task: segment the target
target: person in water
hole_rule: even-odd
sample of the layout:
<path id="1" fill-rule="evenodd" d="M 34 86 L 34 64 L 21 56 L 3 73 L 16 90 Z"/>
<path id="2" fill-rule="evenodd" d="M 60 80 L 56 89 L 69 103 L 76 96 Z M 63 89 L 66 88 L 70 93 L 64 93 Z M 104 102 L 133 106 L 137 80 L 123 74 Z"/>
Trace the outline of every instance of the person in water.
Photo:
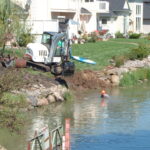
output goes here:
<path id="1" fill-rule="evenodd" d="M 109 98 L 109 96 L 104 89 L 103 91 L 102 89 L 101 94 L 101 98 Z"/>

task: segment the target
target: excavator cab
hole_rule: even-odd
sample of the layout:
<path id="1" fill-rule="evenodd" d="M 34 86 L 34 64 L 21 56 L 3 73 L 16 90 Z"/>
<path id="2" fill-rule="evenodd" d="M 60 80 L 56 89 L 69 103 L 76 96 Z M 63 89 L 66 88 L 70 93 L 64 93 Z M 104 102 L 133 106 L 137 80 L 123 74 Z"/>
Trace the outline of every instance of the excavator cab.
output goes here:
<path id="1" fill-rule="evenodd" d="M 41 44 L 45 45 L 47 48 L 49 50 L 52 43 L 52 37 L 56 34 L 58 33 L 56 32 L 43 32 L 42 37 Z"/>
<path id="2" fill-rule="evenodd" d="M 49 52 L 50 52 L 51 49 L 53 36 L 57 34 L 57 32 L 43 32 L 41 43 L 42 45 L 46 46 Z M 59 40 L 57 44 L 56 42 L 57 46 L 55 50 L 54 49 L 55 53 L 54 51 L 54 56 L 59 57 L 65 54 L 62 53 L 64 53 L 65 43 L 65 39 L 63 38 Z"/>

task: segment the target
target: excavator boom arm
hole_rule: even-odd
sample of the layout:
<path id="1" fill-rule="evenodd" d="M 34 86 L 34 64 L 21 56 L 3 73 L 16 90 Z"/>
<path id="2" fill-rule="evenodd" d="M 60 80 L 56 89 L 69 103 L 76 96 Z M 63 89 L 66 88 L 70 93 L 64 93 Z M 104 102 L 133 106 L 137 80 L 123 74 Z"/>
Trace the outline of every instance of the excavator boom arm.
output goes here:
<path id="1" fill-rule="evenodd" d="M 53 61 L 53 58 L 56 50 L 58 46 L 58 42 L 63 39 L 67 40 L 65 39 L 67 39 L 67 34 L 65 33 L 58 33 L 52 37 L 52 45 L 51 45 L 49 54 L 47 62 L 50 63 L 54 62 Z M 66 46 L 65 45 L 64 50 L 66 50 Z"/>

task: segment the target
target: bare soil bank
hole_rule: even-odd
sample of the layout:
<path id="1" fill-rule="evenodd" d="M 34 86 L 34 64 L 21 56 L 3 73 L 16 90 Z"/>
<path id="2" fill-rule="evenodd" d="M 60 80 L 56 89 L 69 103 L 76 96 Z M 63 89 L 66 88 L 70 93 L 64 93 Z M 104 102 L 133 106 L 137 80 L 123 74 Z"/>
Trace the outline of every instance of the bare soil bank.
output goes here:
<path id="1" fill-rule="evenodd" d="M 67 85 L 71 88 L 70 89 L 76 90 L 91 89 L 99 89 L 100 87 L 104 88 L 110 86 L 107 83 L 102 80 L 99 79 L 97 75 L 97 72 L 90 70 L 83 70 L 85 71 L 77 72 L 72 76 L 70 77 L 65 77 L 64 80 L 69 84 Z"/>
<path id="2" fill-rule="evenodd" d="M 105 87 L 108 85 L 103 81 L 98 79 L 96 74 L 94 71 L 88 70 L 77 72 L 72 76 L 68 77 L 64 77 L 62 76 L 55 78 L 56 77 L 51 77 L 51 78 L 39 73 L 38 75 L 34 75 L 26 71 L 24 70 L 26 69 L 20 69 L 12 68 L 6 69 L 2 67 L 0 67 L 0 88 L 1 92 L 5 91 L 15 90 L 22 88 L 29 88 L 34 84 L 41 84 L 45 86 L 46 87 L 50 87 L 54 85 L 55 84 L 60 84 L 64 85 L 70 89 L 76 91 L 76 90 L 93 89 L 97 89 L 101 87 Z"/>

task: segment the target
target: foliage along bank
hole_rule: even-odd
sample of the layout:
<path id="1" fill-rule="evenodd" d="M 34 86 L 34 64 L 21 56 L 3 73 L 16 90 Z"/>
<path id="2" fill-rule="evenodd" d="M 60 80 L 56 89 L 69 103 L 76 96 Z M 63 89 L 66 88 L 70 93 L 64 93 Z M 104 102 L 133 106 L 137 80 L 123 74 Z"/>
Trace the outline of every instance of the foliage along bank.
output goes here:
<path id="1" fill-rule="evenodd" d="M 134 71 L 130 72 L 124 74 L 122 79 L 120 81 L 120 86 L 132 86 L 140 84 L 146 81 L 150 81 L 150 68 L 141 68 L 143 69 L 138 69 Z"/>

